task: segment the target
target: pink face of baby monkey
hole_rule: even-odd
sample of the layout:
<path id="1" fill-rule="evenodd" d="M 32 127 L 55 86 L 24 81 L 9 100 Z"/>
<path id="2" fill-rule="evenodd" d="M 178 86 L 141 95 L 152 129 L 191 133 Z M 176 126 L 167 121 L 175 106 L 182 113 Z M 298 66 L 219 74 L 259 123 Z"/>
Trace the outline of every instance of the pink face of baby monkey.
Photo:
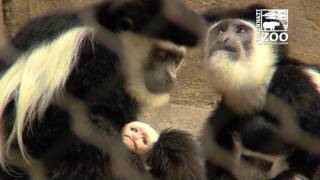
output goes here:
<path id="1" fill-rule="evenodd" d="M 123 128 L 122 133 L 122 138 L 125 145 L 132 151 L 142 156 L 146 155 L 151 149 L 153 145 L 158 139 L 159 136 L 157 132 L 150 126 L 148 124 L 137 121 L 136 121 L 129 123 Z"/>

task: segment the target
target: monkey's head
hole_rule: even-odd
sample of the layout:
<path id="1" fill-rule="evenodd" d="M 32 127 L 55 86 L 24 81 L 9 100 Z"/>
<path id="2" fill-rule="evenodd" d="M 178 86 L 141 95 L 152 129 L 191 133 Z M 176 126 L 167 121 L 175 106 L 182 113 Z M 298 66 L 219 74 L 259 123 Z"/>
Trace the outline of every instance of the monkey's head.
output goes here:
<path id="1" fill-rule="evenodd" d="M 169 94 L 175 85 L 176 83 L 177 72 L 183 60 L 186 50 L 184 46 L 180 46 L 171 42 L 147 37 L 135 34 L 131 32 L 122 32 L 121 37 L 123 40 L 124 61 L 121 61 L 121 65 L 124 75 L 126 88 L 129 93 L 139 101 L 148 106 L 158 106 L 169 100 Z"/>
<path id="2" fill-rule="evenodd" d="M 125 145 L 132 151 L 136 153 L 142 157 L 142 158 L 146 158 L 146 157 L 151 150 L 153 146 L 157 141 L 159 136 L 155 129 L 154 129 L 149 125 L 145 123 L 138 121 L 134 121 L 129 123 L 124 126 L 121 133 L 122 135 L 122 140 Z"/>
<path id="3" fill-rule="evenodd" d="M 207 33 L 204 50 L 204 64 L 208 71 L 210 84 L 220 93 L 224 96 L 226 103 L 232 106 L 241 112 L 250 112 L 254 109 L 259 109 L 264 104 L 265 98 L 265 93 L 272 75 L 278 58 L 277 51 L 277 47 L 269 44 L 257 44 L 257 39 L 258 31 L 252 21 L 236 18 L 228 18 L 226 19 L 222 19 L 212 24 Z"/>
<path id="4" fill-rule="evenodd" d="M 249 58 L 252 53 L 254 46 L 255 42 L 256 32 L 255 27 L 251 24 L 245 21 L 238 19 L 227 19 L 219 22 L 211 26 L 208 32 L 207 37 L 207 42 L 206 46 L 207 50 L 207 57 L 223 56 L 230 61 L 235 61 L 233 62 L 244 60 Z"/>
<path id="5" fill-rule="evenodd" d="M 125 79 L 126 90 L 140 102 L 149 106 L 158 106 L 168 101 L 170 92 L 176 84 L 176 74 L 184 56 L 186 47 L 194 47 L 205 35 L 207 29 L 207 25 L 202 17 L 189 9 L 174 1 L 170 0 L 137 0 L 135 1 L 120 1 L 104 6 L 98 10 L 98 19 L 101 24 L 117 34 L 122 43 L 122 49 L 121 66 Z M 107 11 L 108 16 L 105 15 Z"/>
<path id="6" fill-rule="evenodd" d="M 175 47 L 167 48 L 171 46 L 169 46 L 164 43 L 163 44 L 159 43 L 160 44 L 155 44 L 149 55 L 150 57 L 144 66 L 143 71 L 145 84 L 147 89 L 151 92 L 158 94 L 169 92 L 174 86 L 176 82 L 176 74 L 179 67 L 185 54 L 185 48 L 173 48 Z"/>
<path id="7" fill-rule="evenodd" d="M 230 86 L 223 84 L 221 88 L 231 89 L 238 88 L 243 84 L 248 85 L 254 83 L 261 83 L 259 82 L 265 75 L 266 71 L 268 71 L 275 62 L 274 47 L 270 45 L 261 45 L 256 43 L 257 30 L 252 22 L 240 19 L 225 19 L 213 24 L 208 31 L 204 51 L 204 59 L 206 66 L 209 70 L 216 77 L 214 81 L 222 81 L 230 85 Z M 220 91 L 224 92 L 224 90 L 217 87 Z M 229 87 L 233 85 L 235 87 Z"/>
<path id="8" fill-rule="evenodd" d="M 179 45 L 191 47 L 195 46 L 204 37 L 207 27 L 205 21 L 201 16 L 177 1 L 175 0 L 111 0 L 99 5 L 96 11 L 97 19 L 101 25 L 112 31 L 117 33 L 122 32 L 127 32 L 129 31 L 144 36 L 161 40 L 169 41 Z"/>

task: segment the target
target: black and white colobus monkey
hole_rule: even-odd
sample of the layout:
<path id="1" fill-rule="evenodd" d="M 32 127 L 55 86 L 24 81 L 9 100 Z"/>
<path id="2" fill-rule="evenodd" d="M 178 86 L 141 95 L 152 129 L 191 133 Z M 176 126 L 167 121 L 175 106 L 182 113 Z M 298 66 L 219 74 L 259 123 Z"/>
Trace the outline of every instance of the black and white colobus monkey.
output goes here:
<path id="1" fill-rule="evenodd" d="M 136 120 L 137 115 L 143 107 L 156 107 L 169 101 L 169 93 L 175 83 L 177 69 L 181 63 L 186 47 L 193 47 L 200 41 L 206 30 L 206 24 L 203 18 L 175 1 L 169 0 L 114 0 L 71 12 L 60 12 L 35 19 L 21 29 L 9 43 L 18 51 L 8 68 L 2 69 L 0 83 L 0 160 L 2 167 L 0 179 L 25 179 L 28 175 L 32 179 L 75 179 L 80 180 L 97 179 L 148 179 L 143 163 L 132 156 L 124 157 L 127 153 L 121 139 L 120 132 L 125 123 Z M 203 179 L 201 159 L 191 157 L 198 155 L 185 151 L 179 151 L 180 154 L 168 155 L 163 165 L 162 174 L 154 174 L 165 179 Z M 19 171 L 17 175 L 12 170 Z M 189 140 L 189 138 L 179 138 Z M 179 172 L 174 171 L 178 168 Z"/>
<path id="2" fill-rule="evenodd" d="M 257 31 L 255 25 L 256 9 L 267 9 L 261 5 L 253 5 L 243 9 L 219 9 L 209 11 L 204 15 L 210 24 L 205 42 L 204 53 L 204 63 L 208 70 L 210 82 L 216 90 L 222 94 L 222 102 L 210 117 L 201 139 L 205 152 L 211 162 L 208 162 L 208 173 L 209 179 L 301 179 L 305 178 L 314 179 L 320 179 L 316 177 L 315 172 L 320 162 L 319 144 L 320 128 L 320 66 L 305 64 L 295 59 L 288 57 L 286 45 L 260 45 L 256 43 Z M 252 167 L 257 167 L 255 171 L 245 171 L 245 167 Z"/>

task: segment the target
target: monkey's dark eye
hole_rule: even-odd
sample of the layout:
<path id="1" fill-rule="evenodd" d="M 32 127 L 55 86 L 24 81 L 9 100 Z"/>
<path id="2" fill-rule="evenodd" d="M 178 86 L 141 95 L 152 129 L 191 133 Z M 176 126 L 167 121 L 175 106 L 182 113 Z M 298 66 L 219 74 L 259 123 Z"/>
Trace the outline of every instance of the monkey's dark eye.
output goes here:
<path id="1" fill-rule="evenodd" d="M 130 128 L 131 131 L 135 132 L 139 131 L 135 128 Z"/>
<path id="2" fill-rule="evenodd" d="M 178 67 L 180 64 L 182 60 L 182 58 L 178 58 L 174 60 L 175 66 L 176 67 Z"/>
<path id="3" fill-rule="evenodd" d="M 132 30 L 134 28 L 134 24 L 132 20 L 133 19 L 131 19 L 127 17 L 123 18 L 122 18 L 118 21 L 117 26 L 117 30 L 121 31 L 125 30 L 129 31 L 127 30 Z"/>
<path id="4" fill-rule="evenodd" d="M 177 58 L 175 54 L 168 51 L 163 50 L 159 50 L 156 55 L 161 61 L 175 60 Z"/>
<path id="5" fill-rule="evenodd" d="M 155 57 L 158 62 L 163 62 L 168 63 L 166 62 L 171 63 L 172 61 L 176 67 L 179 66 L 182 60 L 184 55 L 183 52 L 178 51 L 174 50 L 170 50 L 158 48 L 154 48 L 156 49 L 153 52 L 153 57 Z"/>
<path id="6" fill-rule="evenodd" d="M 225 29 L 221 27 L 218 27 L 217 30 L 218 33 L 221 34 L 225 32 Z"/>
<path id="7" fill-rule="evenodd" d="M 247 33 L 249 31 L 248 28 L 241 26 L 237 28 L 236 32 L 239 33 Z"/>
<path id="8" fill-rule="evenodd" d="M 147 145 L 147 143 L 148 143 L 146 138 L 144 137 L 142 137 L 142 140 L 145 145 Z"/>
<path id="9" fill-rule="evenodd" d="M 156 53 L 156 56 L 161 60 L 166 60 L 168 57 L 168 53 L 166 51 L 160 50 Z"/>

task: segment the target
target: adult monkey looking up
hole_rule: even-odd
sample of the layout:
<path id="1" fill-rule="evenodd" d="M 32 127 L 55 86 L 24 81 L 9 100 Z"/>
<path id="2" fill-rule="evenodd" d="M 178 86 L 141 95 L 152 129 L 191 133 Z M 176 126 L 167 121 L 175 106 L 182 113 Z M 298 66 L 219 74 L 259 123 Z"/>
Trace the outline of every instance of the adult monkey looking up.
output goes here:
<path id="1" fill-rule="evenodd" d="M 177 70 L 183 58 L 185 47 L 193 47 L 199 42 L 205 31 L 206 26 L 202 18 L 190 10 L 175 1 L 169 0 L 115 0 L 105 2 L 72 12 L 62 12 L 48 15 L 35 19 L 22 28 L 10 42 L 13 47 L 17 49 L 17 55 L 5 69 L 1 71 L 0 88 L 0 126 L 1 130 L 0 161 L 4 169 L 9 170 L 16 168 L 35 179 L 115 179 L 119 178 L 130 179 L 140 179 L 148 176 L 143 166 L 132 157 L 116 156 L 118 151 L 123 153 L 121 138 L 119 133 L 125 123 L 135 120 L 142 107 L 155 107 L 166 103 L 169 99 L 169 93 L 175 83 Z M 203 175 L 197 174 L 201 168 L 200 162 L 189 162 L 187 163 L 200 165 L 191 167 L 181 164 L 184 173 L 195 172 L 189 177 L 201 179 Z M 13 178 L 8 174 L 2 176 L 6 179 Z M 179 179 L 179 177 L 168 177 L 168 179 Z M 182 156 L 179 162 L 186 162 Z M 191 26 L 188 21 L 194 22 Z M 129 173 L 128 169 L 134 170 Z"/>
<path id="2" fill-rule="evenodd" d="M 320 133 L 320 66 L 305 64 L 288 56 L 285 45 L 263 45 L 257 44 L 257 30 L 255 26 L 256 14 L 256 9 L 268 9 L 259 5 L 254 5 L 243 9 L 229 9 L 211 10 L 205 16 L 211 24 L 207 36 L 205 46 L 204 62 L 209 71 L 210 82 L 216 90 L 222 94 L 222 101 L 218 108 L 210 117 L 201 140 L 205 150 L 211 162 L 230 172 L 218 171 L 209 178 L 216 179 L 223 177 L 234 178 L 230 173 L 241 179 L 267 179 L 272 178 L 277 179 L 314 178 L 315 172 L 320 163 L 319 139 Z M 249 174 L 238 166 L 252 164 L 259 164 L 257 169 L 265 173 L 263 177 L 254 177 L 260 173 Z M 221 154 L 225 154 L 226 160 L 222 160 Z"/>

